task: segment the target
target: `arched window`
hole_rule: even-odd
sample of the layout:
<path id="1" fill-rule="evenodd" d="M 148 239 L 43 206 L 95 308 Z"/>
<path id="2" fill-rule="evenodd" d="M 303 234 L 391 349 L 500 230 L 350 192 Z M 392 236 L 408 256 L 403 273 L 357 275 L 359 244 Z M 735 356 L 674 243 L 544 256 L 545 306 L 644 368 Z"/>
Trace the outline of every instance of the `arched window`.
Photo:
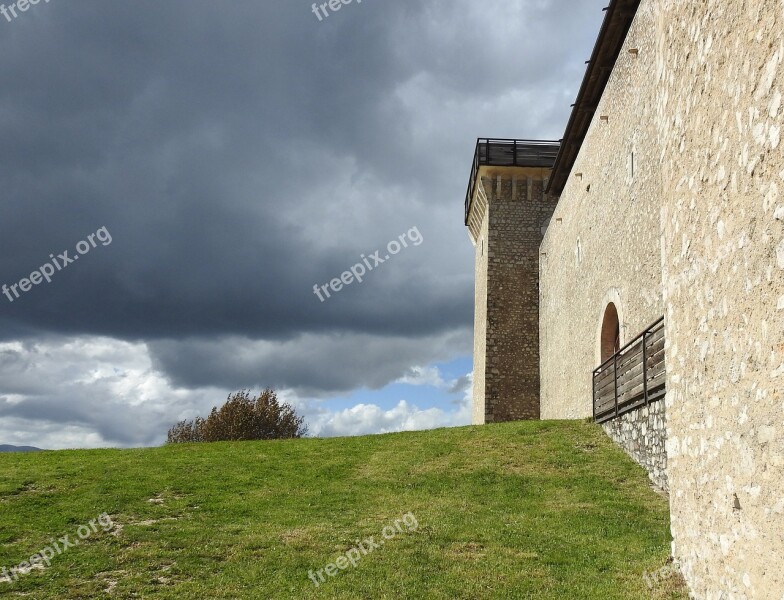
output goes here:
<path id="1" fill-rule="evenodd" d="M 607 307 L 604 314 L 601 333 L 601 358 L 602 364 L 620 350 L 620 325 L 617 308 L 612 302 Z"/>

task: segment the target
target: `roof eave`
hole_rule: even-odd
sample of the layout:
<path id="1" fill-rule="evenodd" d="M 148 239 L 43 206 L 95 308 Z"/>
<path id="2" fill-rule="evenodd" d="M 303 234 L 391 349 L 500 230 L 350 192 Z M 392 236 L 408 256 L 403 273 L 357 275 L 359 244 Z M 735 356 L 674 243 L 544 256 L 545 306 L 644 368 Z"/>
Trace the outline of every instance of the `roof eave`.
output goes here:
<path id="1" fill-rule="evenodd" d="M 553 173 L 546 192 L 559 197 L 562 193 L 607 84 L 624 44 L 630 28 L 642 0 L 612 0 L 609 6 L 604 9 L 607 13 L 601 28 L 579 92 L 567 125 L 561 147 L 553 167 Z"/>

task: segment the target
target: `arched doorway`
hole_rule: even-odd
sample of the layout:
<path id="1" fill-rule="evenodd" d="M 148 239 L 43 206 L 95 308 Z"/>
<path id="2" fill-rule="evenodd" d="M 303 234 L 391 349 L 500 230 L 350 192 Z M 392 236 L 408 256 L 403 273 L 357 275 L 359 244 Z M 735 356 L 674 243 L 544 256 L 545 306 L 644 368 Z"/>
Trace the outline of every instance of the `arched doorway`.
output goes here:
<path id="1" fill-rule="evenodd" d="M 620 334 L 620 323 L 617 308 L 615 304 L 610 302 L 605 310 L 602 324 L 600 341 L 601 357 L 602 364 L 619 351 L 621 347 Z"/>

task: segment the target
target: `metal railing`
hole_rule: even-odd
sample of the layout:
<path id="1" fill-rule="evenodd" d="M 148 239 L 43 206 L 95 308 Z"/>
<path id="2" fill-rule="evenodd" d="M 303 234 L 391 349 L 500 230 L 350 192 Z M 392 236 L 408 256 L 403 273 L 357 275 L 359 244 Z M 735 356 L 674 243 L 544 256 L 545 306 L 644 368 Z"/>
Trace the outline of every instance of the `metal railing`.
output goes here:
<path id="1" fill-rule="evenodd" d="M 552 168 L 560 147 L 560 141 L 544 141 L 490 138 L 478 138 L 465 201 L 465 223 L 468 224 L 472 200 L 476 189 L 480 166 L 523 167 L 541 167 Z"/>
<path id="2" fill-rule="evenodd" d="M 666 370 L 664 346 L 664 317 L 662 317 L 605 362 L 593 372 L 593 415 L 597 423 L 609 421 L 626 413 L 664 398 L 666 391 Z"/>

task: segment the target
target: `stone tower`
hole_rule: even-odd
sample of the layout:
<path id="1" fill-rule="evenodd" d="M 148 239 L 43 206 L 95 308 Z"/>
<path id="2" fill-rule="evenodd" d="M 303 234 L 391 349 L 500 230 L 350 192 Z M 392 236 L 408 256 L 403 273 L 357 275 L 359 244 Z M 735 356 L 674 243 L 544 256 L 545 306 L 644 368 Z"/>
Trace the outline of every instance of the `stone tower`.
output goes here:
<path id="1" fill-rule="evenodd" d="M 473 420 L 474 424 L 536 419 L 540 417 L 539 337 L 539 248 L 558 199 L 544 194 L 560 143 L 517 140 L 479 139 L 477 145 L 466 200 L 466 225 L 475 248 L 475 302 Z"/>

